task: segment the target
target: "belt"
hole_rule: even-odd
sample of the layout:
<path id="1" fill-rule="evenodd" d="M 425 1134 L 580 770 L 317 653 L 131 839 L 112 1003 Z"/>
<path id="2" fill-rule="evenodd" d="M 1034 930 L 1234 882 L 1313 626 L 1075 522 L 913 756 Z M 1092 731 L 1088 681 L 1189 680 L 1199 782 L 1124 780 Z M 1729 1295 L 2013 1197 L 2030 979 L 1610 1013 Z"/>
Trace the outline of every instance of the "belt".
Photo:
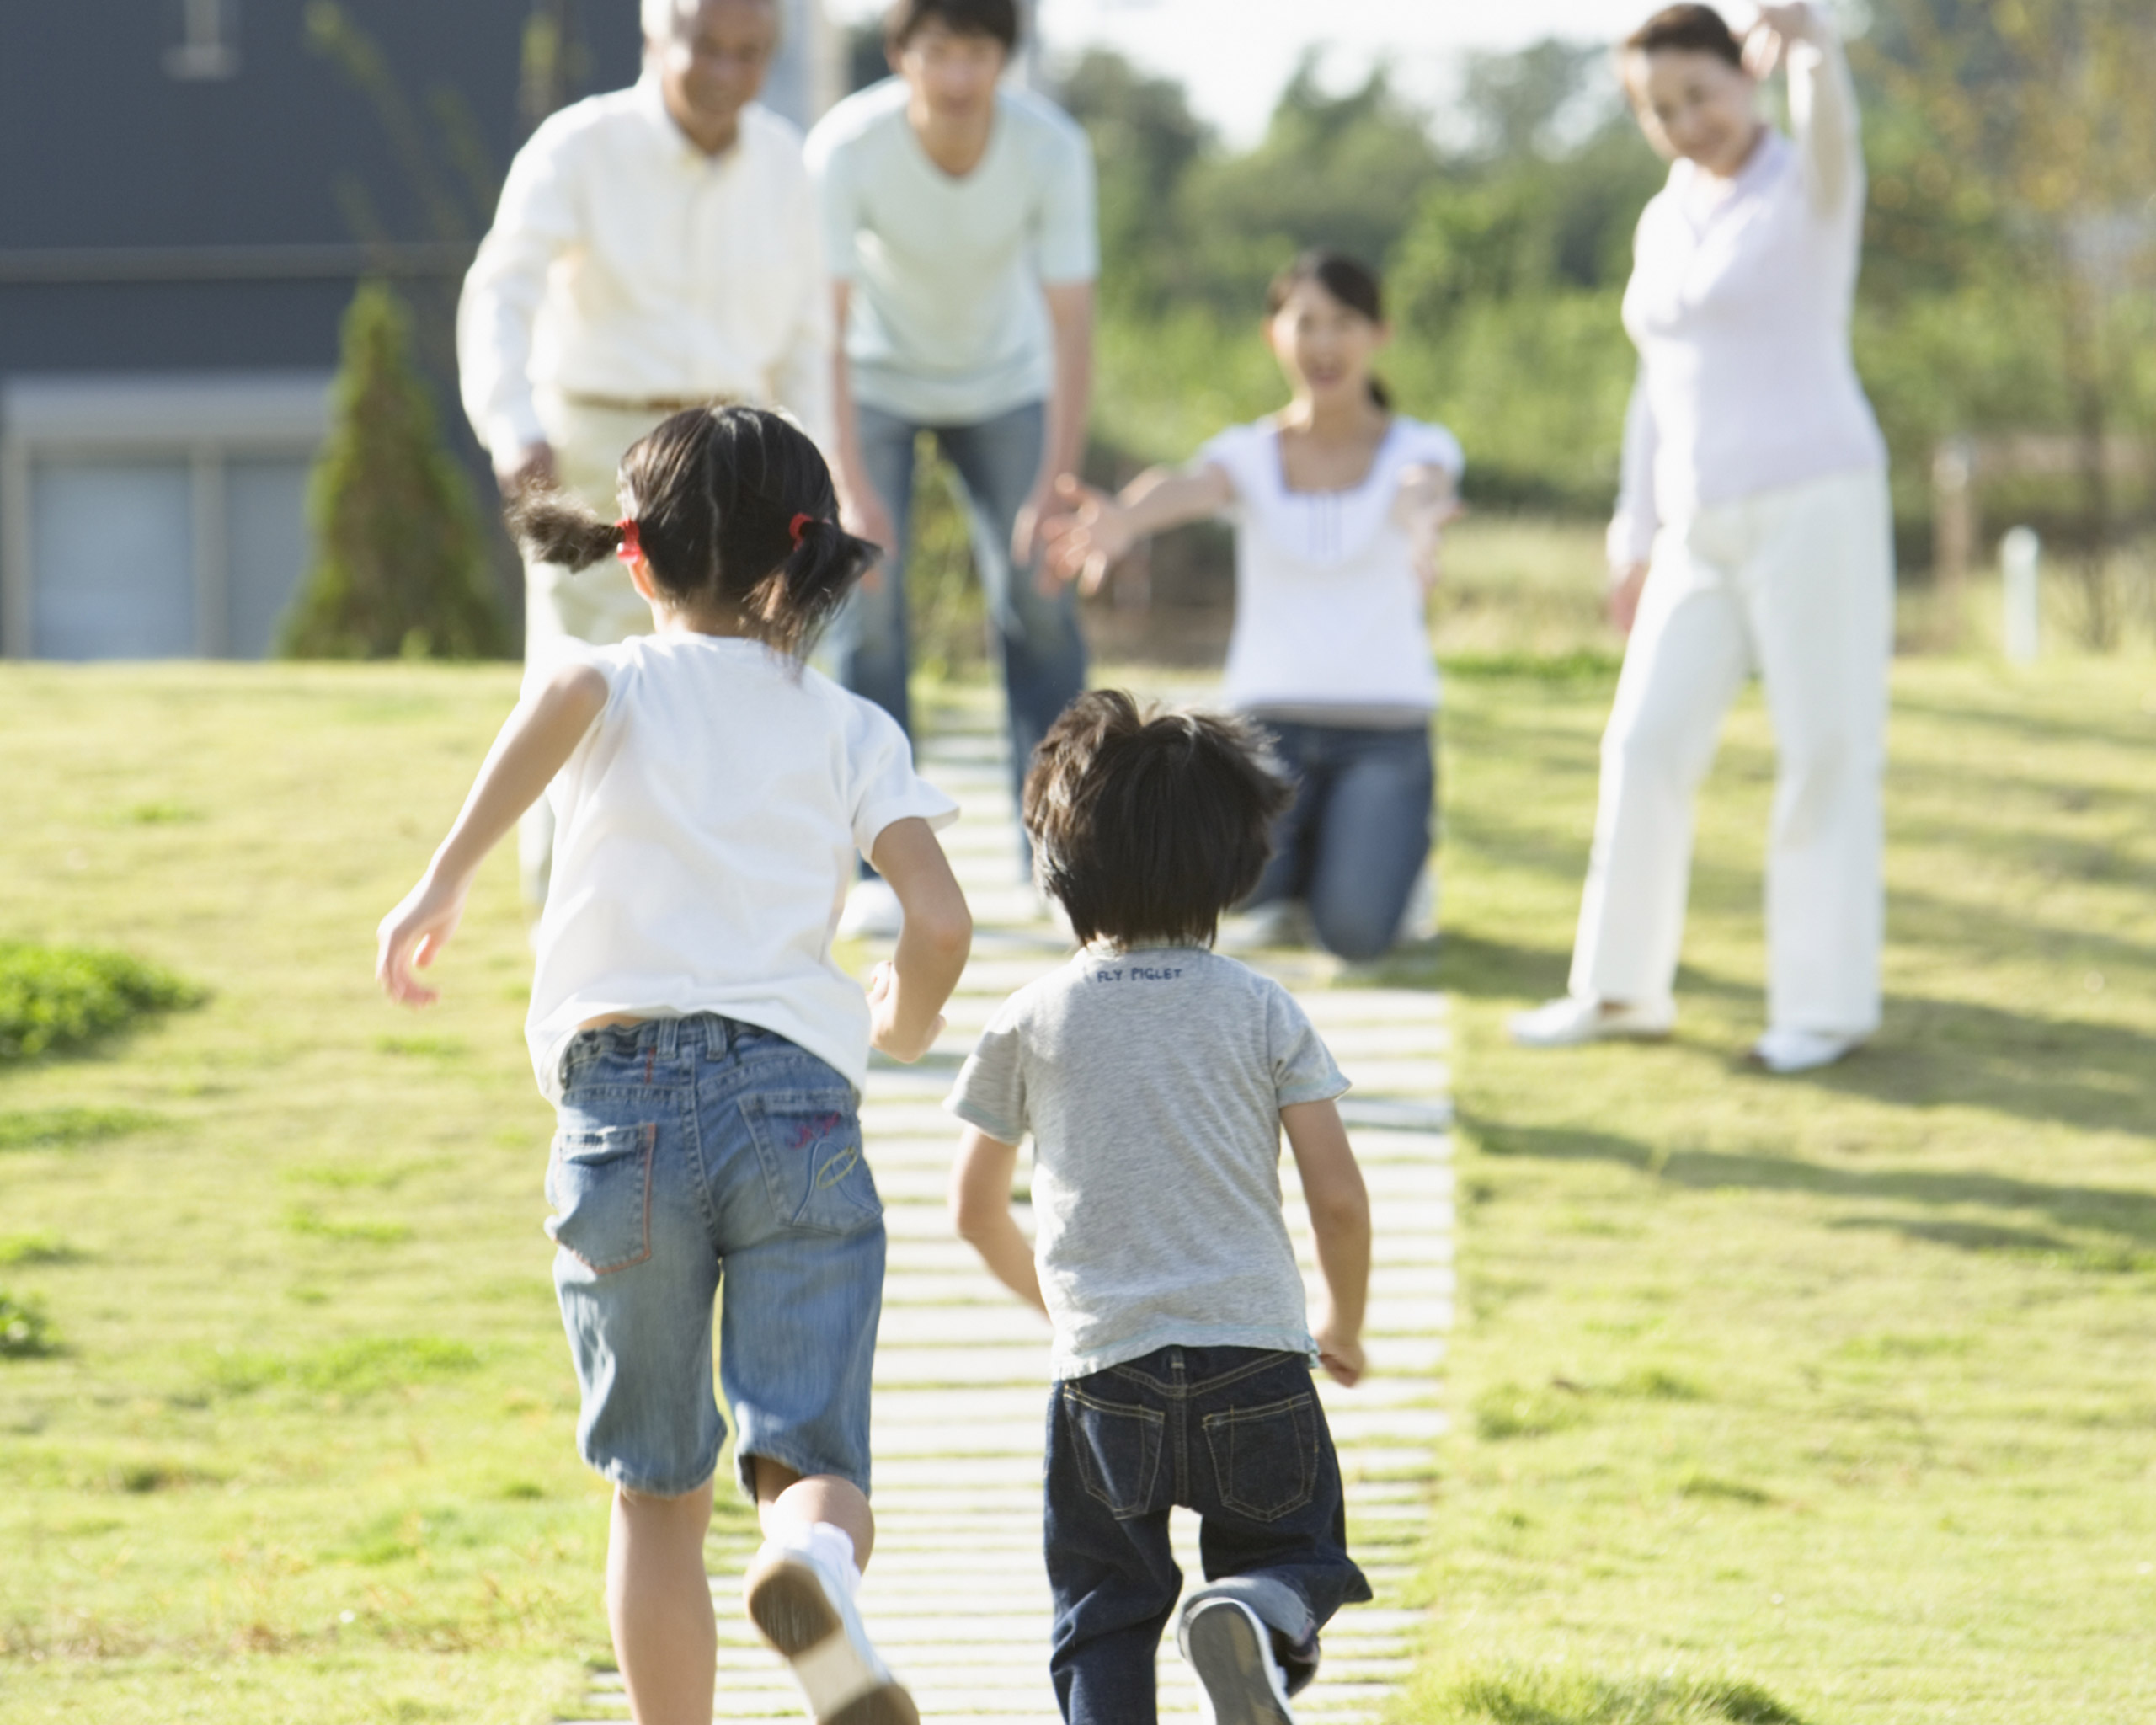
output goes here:
<path id="1" fill-rule="evenodd" d="M 648 413 L 670 415 L 691 409 L 745 404 L 745 397 L 727 392 L 696 398 L 620 398 L 563 391 L 561 398 L 569 405 L 622 413 Z"/>

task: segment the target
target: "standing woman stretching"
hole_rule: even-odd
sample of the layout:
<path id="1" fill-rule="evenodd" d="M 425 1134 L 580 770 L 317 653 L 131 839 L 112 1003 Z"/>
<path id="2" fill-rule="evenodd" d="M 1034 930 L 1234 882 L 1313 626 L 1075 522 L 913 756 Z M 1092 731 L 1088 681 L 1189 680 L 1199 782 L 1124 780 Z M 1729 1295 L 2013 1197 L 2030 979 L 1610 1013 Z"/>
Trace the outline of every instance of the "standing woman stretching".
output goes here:
<path id="1" fill-rule="evenodd" d="M 1225 674 L 1224 702 L 1261 722 L 1295 780 L 1296 791 L 1249 908 L 1305 903 L 1321 944 L 1347 959 L 1373 959 L 1393 944 L 1428 860 L 1434 771 L 1430 732 L 1440 690 L 1425 623 L 1425 595 L 1436 574 L 1438 532 L 1452 515 L 1463 454 L 1449 430 L 1395 414 L 1370 366 L 1386 335 L 1379 280 L 1361 264 L 1334 253 L 1311 251 L 1273 280 L 1267 298 L 1267 335 L 1294 398 L 1278 414 L 1218 434 L 1188 468 L 1144 473 L 1114 499 L 1065 480 L 1074 512 L 1044 524 L 1053 569 L 1091 590 L 1139 538 L 1173 526 L 1224 513 L 1236 523 L 1236 611 Z"/>
<path id="2" fill-rule="evenodd" d="M 1707 5 L 1669 6 L 1623 45 L 1624 79 L 1644 133 L 1673 166 L 1641 218 L 1623 316 L 1641 360 L 1627 421 L 1620 503 L 1609 532 L 1613 618 L 1631 634 L 1603 749 L 1599 804 L 1567 996 L 1513 1019 L 1516 1040 L 1546 1047 L 1668 1033 L 1689 885 L 1694 789 L 1711 761 L 1721 717 L 1752 670 L 1760 672 L 1780 755 L 1767 862 L 1768 1028 L 1753 1053 L 1771 1071 L 1797 1073 L 1838 1060 L 1878 1027 L 1882 914 L 1881 790 L 1892 620 L 1892 549 L 1884 444 L 1850 361 L 1849 326 L 1860 246 L 1865 179 L 1854 93 L 1839 44 L 1816 7 L 1768 3 L 1743 47 Z M 1758 81 L 1786 59 L 1795 141 L 1769 128 L 1758 115 Z"/>

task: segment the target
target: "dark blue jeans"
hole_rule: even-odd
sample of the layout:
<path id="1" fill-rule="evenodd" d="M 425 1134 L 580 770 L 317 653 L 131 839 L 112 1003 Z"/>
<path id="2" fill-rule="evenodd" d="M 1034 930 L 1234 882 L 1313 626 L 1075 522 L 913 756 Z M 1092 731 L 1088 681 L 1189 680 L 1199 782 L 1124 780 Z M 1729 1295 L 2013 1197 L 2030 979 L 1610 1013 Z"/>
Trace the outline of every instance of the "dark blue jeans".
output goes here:
<path id="1" fill-rule="evenodd" d="M 1321 1626 L 1342 1605 L 1369 1599 L 1368 1583 L 1346 1551 L 1343 1494 L 1336 1452 L 1305 1363 L 1296 1355 L 1241 1348 L 1171 1347 L 1055 1387 L 1048 1415 L 1045 1549 L 1055 1611 L 1049 1669 L 1066 1725 L 1155 1725 L 1155 1655 L 1182 1587 L 1169 1537 L 1170 1509 L 1179 1504 L 1200 1514 L 1200 1550 L 1207 1579 L 1261 1574 L 1292 1588 Z"/>
<path id="2" fill-rule="evenodd" d="M 904 582 L 918 433 L 927 430 L 959 477 L 975 561 L 999 651 L 1007 693 L 1014 797 L 1034 747 L 1065 708 L 1085 687 L 1086 665 L 1073 592 L 1066 585 L 1052 597 L 1038 592 L 1032 568 L 1014 569 L 1010 550 L 1014 523 L 1038 475 L 1044 451 L 1045 408 L 1037 401 L 974 425 L 926 425 L 866 406 L 856 407 L 859 442 L 867 476 L 889 511 L 895 542 L 882 564 L 874 587 L 857 589 L 830 634 L 839 681 L 890 712 L 910 736 L 907 617 Z"/>
<path id="3" fill-rule="evenodd" d="M 1246 904 L 1254 906 L 1287 898 L 1305 901 L 1318 939 L 1327 950 L 1350 960 L 1372 959 L 1391 947 L 1417 873 L 1429 856 L 1435 769 L 1428 727 L 1380 729 L 1261 719 L 1296 782 L 1295 800 L 1274 830 L 1275 853 Z"/>

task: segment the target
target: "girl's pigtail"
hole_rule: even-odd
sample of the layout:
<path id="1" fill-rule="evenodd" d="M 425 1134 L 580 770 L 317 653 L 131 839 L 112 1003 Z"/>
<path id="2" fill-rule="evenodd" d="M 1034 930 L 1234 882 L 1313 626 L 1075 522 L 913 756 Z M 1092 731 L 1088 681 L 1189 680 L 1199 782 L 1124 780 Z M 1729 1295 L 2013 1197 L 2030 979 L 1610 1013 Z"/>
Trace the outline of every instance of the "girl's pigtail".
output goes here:
<path id="1" fill-rule="evenodd" d="M 808 515 L 795 519 L 791 551 L 760 586 L 751 606 L 769 631 L 772 644 L 796 654 L 804 653 L 835 614 L 854 587 L 882 556 L 882 547 L 848 532 L 834 520 Z"/>
<path id="2" fill-rule="evenodd" d="M 604 521 L 586 506 L 558 489 L 531 488 L 520 491 L 504 508 L 505 522 L 528 561 L 556 563 L 574 570 L 585 568 L 616 553 L 625 542 L 621 525 Z"/>

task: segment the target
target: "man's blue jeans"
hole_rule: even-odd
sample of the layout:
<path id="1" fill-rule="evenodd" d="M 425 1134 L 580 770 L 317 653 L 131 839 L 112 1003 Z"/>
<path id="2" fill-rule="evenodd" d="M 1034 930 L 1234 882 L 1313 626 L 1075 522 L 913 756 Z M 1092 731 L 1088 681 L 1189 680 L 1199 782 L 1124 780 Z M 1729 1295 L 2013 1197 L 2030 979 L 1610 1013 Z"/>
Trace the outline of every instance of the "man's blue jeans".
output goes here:
<path id="1" fill-rule="evenodd" d="M 1173 1346 L 1057 1386 L 1049 1404 L 1046 1452 L 1046 1557 L 1055 1612 L 1049 1669 L 1065 1725 L 1154 1725 L 1155 1650 L 1182 1588 L 1168 1531 L 1173 1506 L 1197 1511 L 1206 1578 L 1261 1578 L 1284 1587 L 1307 1610 L 1307 1658 L 1315 1658 L 1315 1634 L 1342 1605 L 1369 1600 L 1371 1590 L 1346 1549 L 1343 1492 L 1336 1451 L 1306 1365 L 1299 1356 L 1237 1347 Z"/>
<path id="2" fill-rule="evenodd" d="M 959 476 L 975 560 L 1001 660 L 1008 704 L 1014 797 L 1035 745 L 1069 702 L 1086 686 L 1086 657 L 1073 592 L 1066 586 L 1051 598 L 1038 592 L 1031 567 L 1014 569 L 1010 548 L 1014 524 L 1038 476 L 1044 451 L 1045 406 L 1035 401 L 983 422 L 951 425 L 926 425 L 864 405 L 856 405 L 859 445 L 867 478 L 889 511 L 894 539 L 871 586 L 857 588 L 831 633 L 838 680 L 889 712 L 911 735 L 908 690 L 910 663 L 904 577 L 918 432 L 927 430 Z"/>

